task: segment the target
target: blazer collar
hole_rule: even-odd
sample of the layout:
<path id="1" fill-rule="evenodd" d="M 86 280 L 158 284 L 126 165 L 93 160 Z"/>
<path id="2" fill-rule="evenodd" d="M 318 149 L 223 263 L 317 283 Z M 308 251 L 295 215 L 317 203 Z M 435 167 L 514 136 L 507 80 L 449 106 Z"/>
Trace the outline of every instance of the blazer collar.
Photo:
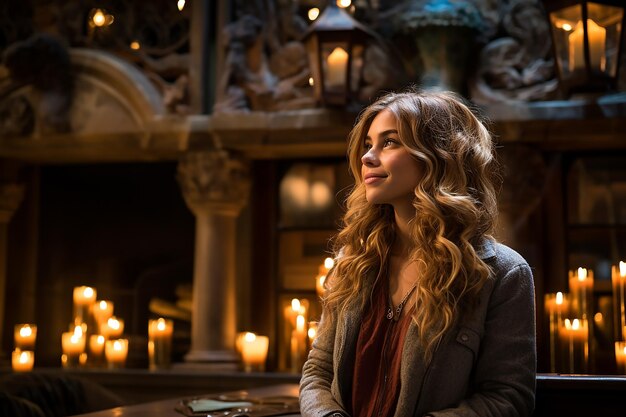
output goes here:
<path id="1" fill-rule="evenodd" d="M 483 238 L 477 247 L 476 251 L 481 260 L 486 260 L 492 258 L 496 256 L 496 252 L 495 243 L 493 239 L 489 238 Z"/>

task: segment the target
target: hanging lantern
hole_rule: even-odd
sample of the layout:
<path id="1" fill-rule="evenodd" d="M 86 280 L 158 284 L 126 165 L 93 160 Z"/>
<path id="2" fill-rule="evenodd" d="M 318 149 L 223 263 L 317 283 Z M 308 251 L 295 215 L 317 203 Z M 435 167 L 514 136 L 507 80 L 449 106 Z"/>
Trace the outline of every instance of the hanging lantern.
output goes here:
<path id="1" fill-rule="evenodd" d="M 594 2 L 579 0 L 545 0 L 544 5 L 548 12 L 559 79 L 562 89 L 566 94 L 577 93 L 610 91 L 616 88 L 622 46 L 621 41 L 624 22 L 624 10 L 625 4 L 623 0 L 599 0 Z"/>
<path id="2" fill-rule="evenodd" d="M 330 0 L 326 8 L 310 27 L 303 39 L 307 47 L 313 79 L 313 85 L 317 101 L 324 105 L 331 106 L 344 106 L 350 103 L 356 97 L 360 86 L 362 70 L 364 63 L 364 54 L 367 40 L 375 35 L 368 28 L 354 19 L 343 9 L 338 7 L 335 0 Z"/>

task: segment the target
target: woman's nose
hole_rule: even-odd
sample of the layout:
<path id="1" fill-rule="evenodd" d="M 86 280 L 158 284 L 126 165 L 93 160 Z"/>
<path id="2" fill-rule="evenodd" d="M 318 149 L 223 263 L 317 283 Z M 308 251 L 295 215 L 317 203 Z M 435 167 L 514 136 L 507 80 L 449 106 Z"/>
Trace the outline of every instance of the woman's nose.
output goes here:
<path id="1" fill-rule="evenodd" d="M 368 166 L 372 166 L 377 164 L 378 159 L 375 153 L 374 151 L 373 153 L 373 148 L 371 148 L 363 155 L 361 159 L 363 164 Z"/>

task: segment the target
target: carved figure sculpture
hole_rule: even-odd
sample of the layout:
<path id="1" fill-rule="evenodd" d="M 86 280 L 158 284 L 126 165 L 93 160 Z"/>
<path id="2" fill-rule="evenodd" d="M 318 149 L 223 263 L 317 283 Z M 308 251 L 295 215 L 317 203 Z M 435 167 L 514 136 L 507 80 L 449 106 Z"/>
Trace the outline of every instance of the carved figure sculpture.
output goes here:
<path id="1" fill-rule="evenodd" d="M 20 86 L 28 85 L 32 87 L 34 91 L 33 98 L 35 102 L 33 107 L 37 109 L 37 119 L 40 133 L 53 132 L 66 132 L 70 130 L 69 111 L 72 103 L 73 91 L 73 81 L 70 57 L 68 51 L 62 43 L 52 36 L 39 33 L 23 41 L 17 42 L 8 47 L 3 56 L 4 65 L 8 68 L 13 82 Z"/>

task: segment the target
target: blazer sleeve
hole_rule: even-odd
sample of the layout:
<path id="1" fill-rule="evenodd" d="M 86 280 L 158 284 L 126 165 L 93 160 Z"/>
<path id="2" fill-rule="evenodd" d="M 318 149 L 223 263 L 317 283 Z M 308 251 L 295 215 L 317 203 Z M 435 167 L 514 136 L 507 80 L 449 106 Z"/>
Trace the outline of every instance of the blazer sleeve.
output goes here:
<path id="1" fill-rule="evenodd" d="M 489 302 L 485 324 L 485 331 L 475 368 L 474 377 L 471 384 L 473 394 L 461 401 L 458 407 L 427 413 L 434 417 L 478 416 L 483 417 L 530 416 L 534 410 L 536 381 L 536 356 L 534 288 L 532 274 L 529 265 L 524 263 L 511 268 L 505 275 L 495 282 Z"/>
<path id="2" fill-rule="evenodd" d="M 320 322 L 318 334 L 312 345 L 308 358 L 303 367 L 300 385 L 300 411 L 302 417 L 321 417 L 329 415 L 335 412 L 347 415 L 333 394 L 332 387 L 334 376 L 334 367 L 333 362 L 336 331 L 336 318 L 324 312 Z"/>

